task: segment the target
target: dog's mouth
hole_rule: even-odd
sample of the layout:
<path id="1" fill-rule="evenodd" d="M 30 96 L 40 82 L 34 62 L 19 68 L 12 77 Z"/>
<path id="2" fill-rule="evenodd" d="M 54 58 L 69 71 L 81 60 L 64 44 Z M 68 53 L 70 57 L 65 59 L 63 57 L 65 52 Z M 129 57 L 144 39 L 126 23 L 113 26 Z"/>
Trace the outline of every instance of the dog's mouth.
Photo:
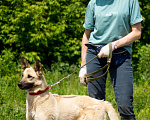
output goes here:
<path id="1" fill-rule="evenodd" d="M 34 84 L 35 83 L 24 83 L 20 82 L 19 81 L 18 86 L 21 90 L 27 90 L 33 88 Z"/>

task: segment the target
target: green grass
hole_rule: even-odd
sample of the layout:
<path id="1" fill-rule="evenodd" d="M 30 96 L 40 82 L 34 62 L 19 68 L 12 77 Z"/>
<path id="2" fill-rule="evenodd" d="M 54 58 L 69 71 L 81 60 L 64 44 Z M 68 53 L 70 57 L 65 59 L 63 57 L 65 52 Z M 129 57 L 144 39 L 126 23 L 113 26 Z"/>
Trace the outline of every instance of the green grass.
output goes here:
<path id="1" fill-rule="evenodd" d="M 13 74 L 9 74 L 8 76 L 0 76 L 0 120 L 25 120 L 26 108 L 26 102 L 25 104 L 27 92 L 26 91 L 22 91 L 18 88 L 17 84 L 21 79 L 22 74 L 21 71 L 16 70 L 18 71 L 13 71 Z M 134 83 L 134 99 L 133 103 L 134 105 L 134 109 L 136 116 L 137 120 L 149 120 L 150 118 L 150 80 L 145 80 L 144 78 L 139 80 L 139 82 Z M 65 80 L 59 84 L 53 87 L 49 90 L 50 92 L 55 93 L 62 95 L 67 94 L 86 95 L 88 95 L 88 91 L 87 88 L 80 84 L 78 76 L 78 73 L 77 73 Z M 44 74 L 48 84 L 52 84 L 65 77 L 75 69 L 77 67 L 72 67 L 70 71 L 68 67 L 66 71 L 65 72 L 65 68 L 60 71 L 59 72 L 56 66 L 56 70 L 50 71 L 44 70 Z M 111 82 L 111 81 L 108 76 L 106 88 L 106 100 L 112 103 L 115 109 L 117 110 L 117 106 L 115 101 L 113 88 Z"/>

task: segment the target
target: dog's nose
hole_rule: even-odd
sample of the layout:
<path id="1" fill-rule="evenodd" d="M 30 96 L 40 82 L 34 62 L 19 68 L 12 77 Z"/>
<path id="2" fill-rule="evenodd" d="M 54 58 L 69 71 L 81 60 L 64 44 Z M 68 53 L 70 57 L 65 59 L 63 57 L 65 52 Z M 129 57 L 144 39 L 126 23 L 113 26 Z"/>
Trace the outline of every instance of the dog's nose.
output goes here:
<path id="1" fill-rule="evenodd" d="M 22 83 L 20 82 L 18 82 L 18 87 L 21 88 L 22 87 Z"/>

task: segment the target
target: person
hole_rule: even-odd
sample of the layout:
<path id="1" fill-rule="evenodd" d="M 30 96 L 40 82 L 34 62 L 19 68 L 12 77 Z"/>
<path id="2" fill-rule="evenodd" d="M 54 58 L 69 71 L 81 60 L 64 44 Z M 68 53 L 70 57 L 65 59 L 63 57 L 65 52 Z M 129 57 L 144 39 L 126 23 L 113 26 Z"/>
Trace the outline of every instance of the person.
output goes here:
<path id="1" fill-rule="evenodd" d="M 83 25 L 85 29 L 82 40 L 81 57 L 81 68 L 79 72 L 80 81 L 82 85 L 88 86 L 88 90 L 89 96 L 100 100 L 105 99 L 105 89 L 107 74 L 101 78 L 97 80 L 86 83 L 84 78 L 86 74 L 96 71 L 103 67 L 107 62 L 107 58 L 109 55 L 109 43 L 112 43 L 112 52 L 113 50 L 112 57 L 109 72 L 113 86 L 115 94 L 115 99 L 117 103 L 118 110 L 120 114 L 122 120 L 136 120 L 133 108 L 133 74 L 131 57 L 132 49 L 132 44 L 135 40 L 140 39 L 141 35 L 141 23 L 143 20 L 141 15 L 140 8 L 138 0 L 90 0 L 90 2 L 88 3 L 85 15 L 85 21 Z M 90 78 L 95 78 L 104 74 L 106 70 L 105 68 L 104 70 L 96 74 L 91 76 Z M 85 64 L 97 55 L 99 56 L 93 60 L 86 65 Z"/>

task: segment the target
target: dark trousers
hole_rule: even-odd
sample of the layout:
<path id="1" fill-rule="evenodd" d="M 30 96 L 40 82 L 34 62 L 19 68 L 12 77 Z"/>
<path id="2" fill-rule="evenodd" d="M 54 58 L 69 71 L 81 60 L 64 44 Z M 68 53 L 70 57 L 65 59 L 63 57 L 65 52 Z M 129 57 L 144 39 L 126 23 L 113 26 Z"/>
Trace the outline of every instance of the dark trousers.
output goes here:
<path id="1" fill-rule="evenodd" d="M 109 71 L 110 75 L 113 85 L 115 94 L 115 98 L 117 103 L 119 114 L 120 112 L 121 120 L 135 120 L 135 114 L 134 114 L 132 102 L 133 102 L 133 74 L 131 58 L 129 52 L 128 54 L 124 60 L 124 61 L 119 63 L 117 60 L 122 59 L 123 59 L 124 56 L 113 56 L 111 65 Z M 100 100 L 105 99 L 105 88 L 107 75 L 105 75 L 105 76 L 95 81 L 89 82 L 88 83 L 88 90 L 89 96 Z M 87 74 L 97 70 L 103 67 L 107 62 L 106 58 L 101 58 L 103 59 L 96 58 L 88 64 L 86 65 L 87 67 Z M 89 61 L 96 56 L 99 51 L 95 50 L 97 49 L 90 49 L 92 48 L 88 49 L 86 59 L 87 63 Z M 105 70 L 97 74 L 90 77 L 97 77 L 103 74 L 104 74 Z"/>

